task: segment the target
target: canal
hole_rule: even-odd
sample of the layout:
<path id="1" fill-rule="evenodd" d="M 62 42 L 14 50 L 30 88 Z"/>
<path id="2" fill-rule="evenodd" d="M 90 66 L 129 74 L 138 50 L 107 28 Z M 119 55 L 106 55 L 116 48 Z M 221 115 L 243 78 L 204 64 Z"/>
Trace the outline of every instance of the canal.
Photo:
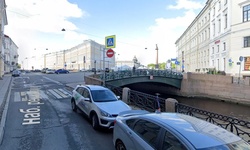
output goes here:
<path id="1" fill-rule="evenodd" d="M 205 98 L 197 97 L 191 98 L 176 96 L 167 96 L 176 99 L 178 102 L 184 104 L 194 107 L 211 112 L 228 116 L 235 117 L 241 120 L 250 121 L 250 106 L 230 102 L 226 102 L 216 99 Z"/>
<path id="2" fill-rule="evenodd" d="M 176 99 L 179 103 L 185 104 L 193 107 L 211 112 L 219 114 L 233 117 L 237 118 L 241 120 L 250 121 L 250 105 L 246 105 L 229 102 L 222 101 L 218 99 L 214 99 L 199 97 L 182 97 L 178 96 L 168 95 L 168 93 L 160 93 L 160 95 L 159 97 L 167 99 L 168 98 L 172 98 Z M 128 87 L 132 90 L 138 91 L 152 95 L 155 95 L 156 91 L 159 91 L 156 89 L 149 88 L 145 85 L 141 84 L 139 86 L 137 85 L 130 85 L 126 87 Z"/>

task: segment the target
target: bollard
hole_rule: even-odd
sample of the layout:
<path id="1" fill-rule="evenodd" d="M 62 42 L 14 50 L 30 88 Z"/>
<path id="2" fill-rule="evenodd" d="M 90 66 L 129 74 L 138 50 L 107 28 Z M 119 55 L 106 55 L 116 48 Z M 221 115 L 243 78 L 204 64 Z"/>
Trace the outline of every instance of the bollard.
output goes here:
<path id="1" fill-rule="evenodd" d="M 126 87 L 124 89 L 123 87 L 122 98 L 122 99 L 125 103 L 130 104 L 129 97 L 129 95 L 130 89 Z"/>
<path id="2" fill-rule="evenodd" d="M 168 112 L 176 112 L 175 108 L 175 104 L 179 102 L 175 99 L 171 98 L 167 98 L 165 101 L 165 111 Z"/>

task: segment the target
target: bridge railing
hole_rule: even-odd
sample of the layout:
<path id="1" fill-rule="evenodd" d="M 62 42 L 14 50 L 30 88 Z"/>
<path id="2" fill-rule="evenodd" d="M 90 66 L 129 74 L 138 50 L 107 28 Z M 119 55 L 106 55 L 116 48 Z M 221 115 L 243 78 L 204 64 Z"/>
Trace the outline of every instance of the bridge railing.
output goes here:
<path id="1" fill-rule="evenodd" d="M 105 74 L 105 81 L 113 80 L 118 79 L 133 77 L 144 76 L 154 76 L 169 77 L 178 79 L 182 79 L 183 77 L 182 73 L 180 72 L 169 70 L 161 70 L 143 69 L 137 69 L 139 70 L 135 70 L 117 71 L 106 73 Z M 102 81 L 104 78 L 104 74 L 100 74 L 99 77 Z"/>
<path id="2" fill-rule="evenodd" d="M 207 111 L 193 107 L 183 104 L 179 103 L 175 103 L 175 112 L 181 113 L 196 117 L 217 125 L 239 136 L 249 143 L 250 143 L 250 122 L 242 120 L 232 117 L 215 113 Z M 155 99 L 156 101 L 156 96 L 136 91 L 132 90 L 129 90 L 128 97 L 129 104 L 133 105 L 141 109 L 153 112 L 155 111 L 154 105 Z M 115 87 L 111 85 L 105 85 L 109 88 L 117 95 L 122 96 L 123 92 L 123 88 L 119 87 Z M 162 111 L 164 112 L 166 111 L 165 106 L 166 99 L 162 98 L 159 97 L 160 106 Z"/>

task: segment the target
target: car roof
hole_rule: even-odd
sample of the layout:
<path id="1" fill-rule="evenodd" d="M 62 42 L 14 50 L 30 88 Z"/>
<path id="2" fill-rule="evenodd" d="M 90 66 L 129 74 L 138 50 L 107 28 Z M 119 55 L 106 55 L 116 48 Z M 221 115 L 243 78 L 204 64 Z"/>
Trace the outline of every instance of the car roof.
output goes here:
<path id="1" fill-rule="evenodd" d="M 186 139 L 195 147 L 198 149 L 201 148 L 217 146 L 226 144 L 242 140 L 241 138 L 226 130 L 220 127 L 206 121 L 188 115 L 177 113 L 148 113 L 150 114 L 140 115 L 140 118 L 150 119 L 156 123 L 160 124 L 163 126 L 167 127 L 172 130 L 172 131 L 177 132 L 183 136 Z M 205 141 L 206 142 L 201 142 L 201 141 Z"/>
<path id="2" fill-rule="evenodd" d="M 99 85 L 78 85 L 77 88 L 80 87 L 86 87 L 92 91 L 97 90 L 106 90 L 108 89 L 104 87 Z"/>

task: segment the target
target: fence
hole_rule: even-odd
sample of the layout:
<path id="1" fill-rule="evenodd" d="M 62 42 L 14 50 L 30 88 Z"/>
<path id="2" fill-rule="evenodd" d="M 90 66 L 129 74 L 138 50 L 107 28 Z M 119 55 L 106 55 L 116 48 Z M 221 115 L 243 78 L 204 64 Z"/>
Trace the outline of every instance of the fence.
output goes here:
<path id="1" fill-rule="evenodd" d="M 215 113 L 203 110 L 193 107 L 179 103 L 175 103 L 175 112 L 180 113 L 186 114 L 192 116 L 193 116 L 217 125 L 239 136 L 249 143 L 250 143 L 250 122 L 242 120 L 240 120 L 236 118 Z M 156 98 L 156 96 L 151 95 L 136 91 L 130 90 L 129 89 L 128 96 L 128 103 L 129 103 L 140 108 L 141 109 L 146 110 L 152 112 L 154 112 L 154 102 Z M 109 88 L 117 95 L 122 96 L 123 90 L 123 88 L 119 87 L 115 87 L 111 85 L 105 85 Z M 160 106 L 162 111 L 164 112 L 166 111 L 167 112 L 165 105 L 166 99 L 162 98 L 159 97 Z"/>

